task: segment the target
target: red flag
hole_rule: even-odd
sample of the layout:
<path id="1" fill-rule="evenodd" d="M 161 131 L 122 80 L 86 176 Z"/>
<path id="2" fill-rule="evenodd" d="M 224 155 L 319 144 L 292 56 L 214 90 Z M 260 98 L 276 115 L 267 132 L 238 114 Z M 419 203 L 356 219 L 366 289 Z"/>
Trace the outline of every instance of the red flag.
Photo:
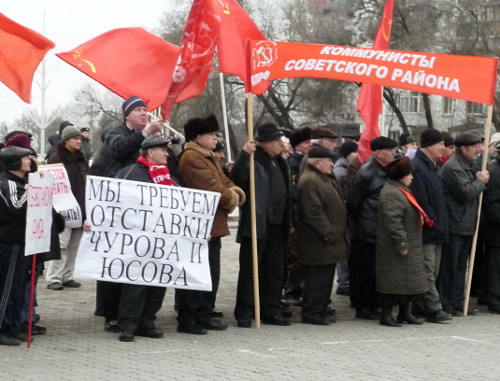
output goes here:
<path id="1" fill-rule="evenodd" d="M 235 0 L 226 0 L 223 12 L 217 44 L 217 50 L 219 62 L 219 71 L 223 73 L 236 75 L 243 80 L 246 80 L 247 52 L 246 39 L 257 40 L 265 40 L 265 37 L 239 3 Z"/>
<path id="2" fill-rule="evenodd" d="M 180 52 L 170 88 L 168 94 L 162 107 L 162 117 L 170 121 L 170 111 L 174 103 L 178 103 L 200 95 L 205 89 L 209 74 L 213 71 L 212 62 L 221 21 L 224 4 L 219 0 L 194 0 L 187 21 L 182 40 L 182 47 Z"/>
<path id="3" fill-rule="evenodd" d="M 53 48 L 55 44 L 40 34 L 13 21 L 0 12 L 0 81 L 17 94 L 25 103 L 30 103 L 31 99 L 31 90 L 34 73 L 39 64 L 49 50 Z"/>
<path id="4" fill-rule="evenodd" d="M 378 120 L 382 110 L 382 87 L 378 85 L 363 83 L 359 95 L 357 105 L 357 110 L 360 114 L 365 124 L 365 129 L 360 138 L 358 150 L 358 157 L 363 164 L 371 154 L 370 143 L 374 138 L 380 136 L 380 130 Z M 392 28 L 393 16 L 394 0 L 388 0 L 384 8 L 383 18 L 380 24 L 373 46 L 374 49 L 388 49 Z"/>
<path id="5" fill-rule="evenodd" d="M 60 58 L 120 96 L 126 98 L 136 95 L 145 101 L 150 110 L 158 108 L 164 101 L 171 83 L 176 61 L 180 48 L 141 28 L 122 28 L 112 30 L 98 36 L 80 45 L 71 51 L 55 54 Z"/>

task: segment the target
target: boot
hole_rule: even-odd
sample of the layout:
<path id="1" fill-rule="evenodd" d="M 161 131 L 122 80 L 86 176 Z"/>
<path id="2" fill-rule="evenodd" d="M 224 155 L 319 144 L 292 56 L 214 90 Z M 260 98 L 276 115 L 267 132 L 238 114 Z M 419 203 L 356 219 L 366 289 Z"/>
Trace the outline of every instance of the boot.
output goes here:
<path id="1" fill-rule="evenodd" d="M 395 320 L 392 314 L 392 307 L 390 307 L 384 306 L 386 307 L 382 307 L 381 316 L 379 320 L 381 326 L 382 325 L 392 327 L 401 327 L 402 325 Z"/>
<path id="2" fill-rule="evenodd" d="M 411 312 L 411 304 L 409 303 L 400 303 L 399 306 L 399 313 L 397 317 L 397 321 L 400 323 L 406 322 L 406 323 L 414 325 L 422 325 L 422 322 L 415 317 Z"/>

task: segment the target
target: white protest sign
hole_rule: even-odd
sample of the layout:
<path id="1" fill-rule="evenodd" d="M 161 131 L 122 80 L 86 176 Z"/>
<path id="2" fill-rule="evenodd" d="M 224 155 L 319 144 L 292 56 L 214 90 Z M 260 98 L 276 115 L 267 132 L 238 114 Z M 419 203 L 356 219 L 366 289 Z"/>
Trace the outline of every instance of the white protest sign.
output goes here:
<path id="1" fill-rule="evenodd" d="M 87 219 L 92 226 L 92 231 L 84 233 L 78 251 L 75 269 L 75 276 L 81 278 L 132 284 L 210 291 L 212 287 L 208 257 L 208 239 L 220 197 L 219 193 L 126 180 L 87 176 L 86 201 Z"/>
<path id="2" fill-rule="evenodd" d="M 28 181 L 28 195 L 27 204 L 25 248 L 25 256 L 50 251 L 52 216 L 52 203 L 53 199 L 52 194 L 53 184 L 54 180 L 51 174 L 30 173 Z"/>
<path id="3" fill-rule="evenodd" d="M 65 221 L 65 226 L 69 228 L 77 228 L 82 227 L 82 213 L 77 201 L 71 190 L 71 187 L 66 169 L 64 168 L 63 164 L 55 164 L 53 165 L 39 166 L 39 173 L 49 173 L 53 175 L 54 179 L 53 193 L 54 209 L 64 217 Z"/>

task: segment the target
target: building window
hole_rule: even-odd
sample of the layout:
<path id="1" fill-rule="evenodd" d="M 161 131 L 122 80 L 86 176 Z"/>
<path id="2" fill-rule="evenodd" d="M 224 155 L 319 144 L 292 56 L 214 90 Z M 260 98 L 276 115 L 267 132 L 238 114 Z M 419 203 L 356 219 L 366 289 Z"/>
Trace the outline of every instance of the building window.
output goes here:
<path id="1" fill-rule="evenodd" d="M 442 100 L 442 106 L 443 114 L 452 114 L 453 112 L 455 100 L 452 98 L 443 97 Z"/>
<path id="2" fill-rule="evenodd" d="M 467 104 L 466 108 L 467 114 L 478 114 L 483 115 L 484 113 L 483 108 L 483 104 L 471 102 L 467 102 Z"/>
<path id="3" fill-rule="evenodd" d="M 419 110 L 419 104 L 420 94 L 416 92 L 414 92 L 404 91 L 400 93 L 399 106 L 401 112 L 405 113 L 418 112 Z"/>
<path id="4" fill-rule="evenodd" d="M 494 9 L 492 6 L 488 6 L 484 8 L 484 12 L 483 15 L 485 21 L 490 21 L 494 20 Z"/>

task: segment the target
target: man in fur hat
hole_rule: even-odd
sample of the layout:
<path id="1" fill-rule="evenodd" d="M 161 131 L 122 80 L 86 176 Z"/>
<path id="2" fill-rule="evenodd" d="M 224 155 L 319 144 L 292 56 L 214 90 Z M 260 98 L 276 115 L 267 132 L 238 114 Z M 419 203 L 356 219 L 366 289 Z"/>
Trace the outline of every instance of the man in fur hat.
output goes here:
<path id="1" fill-rule="evenodd" d="M 211 238 L 209 242 L 209 261 L 212 284 L 212 292 L 206 292 L 187 290 L 177 290 L 178 296 L 177 300 L 178 312 L 178 332 L 193 334 L 202 334 L 209 330 L 225 330 L 228 326 L 215 317 L 222 315 L 214 311 L 216 298 L 220 277 L 220 263 L 221 237 L 231 234 L 228 227 L 228 215 L 237 207 L 245 203 L 245 193 L 232 182 L 224 173 L 219 163 L 215 158 L 213 151 L 216 147 L 218 140 L 216 133 L 220 127 L 214 114 L 205 117 L 191 118 L 184 126 L 185 137 L 187 142 L 179 164 L 179 169 L 183 184 L 188 187 L 203 190 L 218 192 L 221 196 L 210 234 Z"/>

